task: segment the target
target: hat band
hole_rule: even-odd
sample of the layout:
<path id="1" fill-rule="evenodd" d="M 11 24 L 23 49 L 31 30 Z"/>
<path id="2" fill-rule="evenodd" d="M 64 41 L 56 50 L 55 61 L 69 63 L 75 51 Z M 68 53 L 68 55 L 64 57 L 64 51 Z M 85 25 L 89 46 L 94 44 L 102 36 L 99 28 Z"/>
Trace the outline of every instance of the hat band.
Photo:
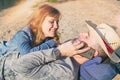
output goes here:
<path id="1" fill-rule="evenodd" d="M 102 39 L 109 53 L 112 54 L 114 51 L 104 39 Z"/>

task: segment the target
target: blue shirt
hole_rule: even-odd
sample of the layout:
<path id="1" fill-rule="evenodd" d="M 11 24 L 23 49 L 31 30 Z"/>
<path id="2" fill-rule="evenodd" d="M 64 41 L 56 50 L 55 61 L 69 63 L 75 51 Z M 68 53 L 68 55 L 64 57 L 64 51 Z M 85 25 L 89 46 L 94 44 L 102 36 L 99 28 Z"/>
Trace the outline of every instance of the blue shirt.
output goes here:
<path id="1" fill-rule="evenodd" d="M 102 62 L 102 58 L 100 57 L 96 57 L 94 58 L 93 59 L 88 61 L 84 63 L 80 66 L 80 73 L 79 77 L 80 75 L 80 80 L 111 80 L 115 77 L 118 72 L 117 73 L 118 70 L 115 65 L 112 65 L 109 61 L 110 59 L 105 60 L 108 62 Z"/>

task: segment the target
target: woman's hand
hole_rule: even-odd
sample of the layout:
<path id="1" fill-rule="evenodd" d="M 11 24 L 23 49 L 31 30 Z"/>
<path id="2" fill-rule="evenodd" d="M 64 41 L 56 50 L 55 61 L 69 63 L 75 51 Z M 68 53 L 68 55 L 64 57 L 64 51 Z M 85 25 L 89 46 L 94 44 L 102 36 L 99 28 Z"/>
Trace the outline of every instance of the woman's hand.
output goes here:
<path id="1" fill-rule="evenodd" d="M 72 40 L 67 42 L 66 42 L 58 46 L 57 49 L 60 50 L 61 54 L 61 56 L 70 56 L 68 57 L 74 56 L 74 55 L 83 53 L 89 50 L 91 48 L 89 47 L 82 48 L 86 45 L 85 44 L 84 42 L 81 42 L 77 40 L 76 41 Z"/>

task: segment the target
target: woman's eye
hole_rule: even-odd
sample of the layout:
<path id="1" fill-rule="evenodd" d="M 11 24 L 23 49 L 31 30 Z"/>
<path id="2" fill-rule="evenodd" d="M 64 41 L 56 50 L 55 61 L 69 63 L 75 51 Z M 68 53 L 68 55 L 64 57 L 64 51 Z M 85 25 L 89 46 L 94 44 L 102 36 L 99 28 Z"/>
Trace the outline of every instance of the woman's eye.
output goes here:
<path id="1" fill-rule="evenodd" d="M 58 25 L 59 21 L 59 20 L 56 21 Z"/>
<path id="2" fill-rule="evenodd" d="M 50 21 L 50 23 L 54 23 L 54 21 Z"/>

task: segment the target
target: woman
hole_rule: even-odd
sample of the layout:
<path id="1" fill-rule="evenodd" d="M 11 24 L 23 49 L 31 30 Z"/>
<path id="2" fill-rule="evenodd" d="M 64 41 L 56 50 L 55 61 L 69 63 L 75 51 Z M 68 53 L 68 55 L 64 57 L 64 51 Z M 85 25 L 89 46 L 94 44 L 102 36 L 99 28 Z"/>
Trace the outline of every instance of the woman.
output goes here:
<path id="1" fill-rule="evenodd" d="M 60 15 L 60 12 L 56 9 L 51 6 L 47 5 L 42 5 L 44 6 L 39 7 L 37 11 L 34 13 L 32 17 L 29 21 L 27 26 L 21 30 L 17 32 L 11 40 L 7 42 L 4 41 L 2 46 L 1 49 L 0 54 L 3 54 L 9 51 L 15 50 L 17 49 L 20 53 L 22 55 L 26 54 L 30 52 L 39 51 L 39 50 L 48 49 L 54 47 L 56 47 L 58 42 L 59 42 L 59 40 L 58 36 L 57 31 L 59 27 L 58 23 Z"/>
<path id="2" fill-rule="evenodd" d="M 42 5 L 44 6 L 39 7 L 37 11 L 33 13 L 33 15 L 31 19 L 29 20 L 28 25 L 21 30 L 16 33 L 11 40 L 7 42 L 8 41 L 2 41 L 0 44 L 0 63 L 1 67 L 0 68 L 0 72 L 3 74 L 0 74 L 0 77 L 4 80 L 4 77 L 7 80 L 14 80 L 15 76 L 12 71 L 10 66 L 13 58 L 14 59 L 18 58 L 20 52 L 20 55 L 24 55 L 30 53 L 28 52 L 40 51 L 38 50 L 48 49 L 54 47 L 56 47 L 58 42 L 59 42 L 58 34 L 57 33 L 57 29 L 59 28 L 58 23 L 60 15 L 60 12 L 56 9 L 51 6 L 47 5 Z M 8 75 L 10 76 L 5 76 Z M 11 76 L 13 77 L 10 77 Z"/>
<path id="3" fill-rule="evenodd" d="M 59 28 L 58 23 L 60 15 L 60 12 L 56 9 L 51 6 L 47 5 L 43 5 L 36 11 L 31 19 L 28 24 L 28 26 L 17 32 L 17 33 L 9 42 L 5 43 L 4 43 L 6 50 L 4 50 L 5 52 L 12 50 L 18 49 L 21 55 L 25 55 L 20 57 L 16 56 L 14 56 L 11 58 L 16 57 L 10 61 L 8 56 L 5 60 L 1 61 L 3 62 L 2 65 L 3 65 L 1 69 L 2 69 L 2 77 L 0 74 L 0 76 L 2 79 L 2 80 L 6 79 L 7 80 L 17 80 L 17 79 L 20 80 L 27 80 L 26 78 L 34 80 L 76 80 L 77 78 L 78 73 L 77 73 L 79 66 L 76 61 L 72 58 L 72 56 L 85 52 L 90 49 L 89 47 L 83 48 L 85 49 L 79 49 L 81 48 L 85 45 L 83 42 L 77 41 L 70 41 L 65 43 L 58 46 L 57 47 L 59 40 L 57 33 L 57 29 Z M 11 73 L 11 71 L 15 71 L 12 73 L 16 72 L 17 73 L 13 75 Z M 82 61 L 82 57 L 81 59 L 81 63 L 83 63 L 83 62 L 88 59 L 84 59 L 84 61 Z M 10 76 L 13 76 L 15 75 L 14 79 Z M 19 76 L 17 78 L 16 78 L 16 74 Z M 12 54 L 14 54 L 13 51 Z"/>

